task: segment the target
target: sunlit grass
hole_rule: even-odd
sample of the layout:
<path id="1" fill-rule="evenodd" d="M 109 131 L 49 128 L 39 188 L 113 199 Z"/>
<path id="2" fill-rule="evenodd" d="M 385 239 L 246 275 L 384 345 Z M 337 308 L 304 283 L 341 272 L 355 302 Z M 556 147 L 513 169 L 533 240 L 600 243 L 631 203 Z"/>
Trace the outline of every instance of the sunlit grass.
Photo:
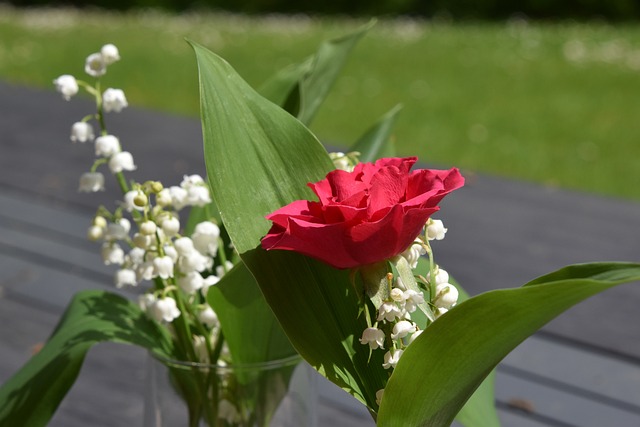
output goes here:
<path id="1" fill-rule="evenodd" d="M 321 139 L 349 145 L 378 117 L 398 103 L 405 104 L 397 125 L 396 140 L 399 153 L 418 155 L 423 161 L 544 183 L 640 200 L 640 122 L 637 118 L 640 89 L 640 28 L 632 26 L 616 27 L 603 24 L 567 24 L 545 25 L 516 22 L 501 24 L 457 24 L 383 19 L 361 42 L 312 128 Z M 345 19 L 324 20 L 277 17 L 250 18 L 234 15 L 203 13 L 174 16 L 152 12 L 127 14 L 47 10 L 20 11 L 4 7 L 0 12 L 0 78 L 8 81 L 50 88 L 52 79 L 65 72 L 81 76 L 85 56 L 108 42 L 117 44 L 124 60 L 110 68 L 105 84 L 123 88 L 131 104 L 186 115 L 198 115 L 197 71 L 192 51 L 184 41 L 185 37 L 198 41 L 224 57 L 253 85 L 258 85 L 274 71 L 311 53 L 323 39 L 344 34 L 364 22 Z"/>

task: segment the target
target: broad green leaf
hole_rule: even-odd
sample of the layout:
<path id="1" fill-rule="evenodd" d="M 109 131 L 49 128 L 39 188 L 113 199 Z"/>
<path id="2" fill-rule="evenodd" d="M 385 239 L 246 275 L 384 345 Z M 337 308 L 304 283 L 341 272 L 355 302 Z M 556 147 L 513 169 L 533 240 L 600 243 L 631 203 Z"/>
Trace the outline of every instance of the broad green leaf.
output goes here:
<path id="1" fill-rule="evenodd" d="M 460 409 L 483 380 L 510 351 L 545 324 L 572 306 L 589 297 L 619 284 L 640 280 L 640 264 L 626 263 L 595 263 L 570 266 L 537 279 L 520 288 L 491 291 L 469 299 L 448 312 L 423 332 L 404 353 L 387 385 L 378 418 L 379 426 L 449 426 Z"/>
<path id="2" fill-rule="evenodd" d="M 259 91 L 264 97 L 281 106 L 299 119 L 303 123 L 308 125 L 315 116 L 321 104 L 325 100 L 354 47 L 359 40 L 373 25 L 376 21 L 373 21 L 350 34 L 323 42 L 316 53 L 299 64 L 287 67 L 279 72 L 265 83 Z"/>
<path id="3" fill-rule="evenodd" d="M 380 158 L 391 157 L 395 156 L 395 150 L 390 139 L 391 137 L 393 126 L 402 107 L 401 105 L 397 105 L 383 116 L 359 138 L 356 142 L 350 149 L 361 153 L 360 162 L 373 162 Z"/>
<path id="4" fill-rule="evenodd" d="M 358 299 L 350 283 L 348 272 L 334 269 L 298 254 L 285 251 L 266 252 L 259 247 L 260 241 L 270 227 L 265 215 L 295 200 L 313 198 L 306 184 L 320 180 L 334 167 L 322 145 L 299 121 L 252 90 L 225 61 L 194 43 L 200 74 L 201 105 L 206 164 L 214 198 L 233 243 L 256 279 L 265 297 L 293 345 L 309 363 L 334 382 L 371 407 L 375 409 L 375 392 L 382 387 L 386 374 L 381 367 L 382 357 L 375 354 L 371 362 L 372 368 L 367 366 L 368 348 L 357 341 L 366 326 L 364 318 L 358 316 Z"/>
<path id="5" fill-rule="evenodd" d="M 85 291 L 77 294 L 70 303 L 51 337 L 42 349 L 35 355 L 12 377 L 0 389 L 0 425 L 30 427 L 46 425 L 77 377 L 87 351 L 95 344 L 106 341 L 138 345 L 164 358 L 173 358 L 174 349 L 168 331 L 148 318 L 138 306 L 118 295 L 100 291 Z"/>
<path id="6" fill-rule="evenodd" d="M 495 369 L 486 378 L 461 409 L 456 416 L 456 421 L 467 427 L 500 427 L 500 421 L 497 414 L 495 403 L 494 385 L 495 383 Z M 471 297 L 451 275 L 448 281 L 457 288 L 459 293 L 458 305 Z M 418 271 L 425 274 L 429 269 L 429 262 L 427 257 L 421 257 L 418 261 Z"/>
<path id="7" fill-rule="evenodd" d="M 254 278 L 243 263 L 239 263 L 230 271 L 214 286 L 209 289 L 207 299 L 219 318 L 227 344 L 233 357 L 233 362 L 242 364 L 263 362 L 279 359 L 296 354 L 290 343 L 265 300 Z"/>

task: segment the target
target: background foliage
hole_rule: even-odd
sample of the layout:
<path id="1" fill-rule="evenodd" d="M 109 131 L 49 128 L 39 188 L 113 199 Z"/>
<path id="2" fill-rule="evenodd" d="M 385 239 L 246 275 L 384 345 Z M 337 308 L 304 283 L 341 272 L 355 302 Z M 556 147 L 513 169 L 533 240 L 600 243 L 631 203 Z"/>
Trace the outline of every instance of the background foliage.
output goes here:
<path id="1" fill-rule="evenodd" d="M 195 8 L 204 8 L 246 13 L 295 13 L 364 15 L 399 14 L 425 17 L 444 16 L 461 19 L 503 19 L 514 15 L 523 14 L 532 18 L 555 19 L 578 18 L 596 18 L 614 20 L 627 20 L 640 18 L 640 2 L 636 0 L 612 0 L 604 1 L 582 0 L 559 1 L 547 0 L 525 0 L 517 2 L 506 0 L 433 0 L 429 1 L 417 0 L 354 0 L 346 2 L 339 0 L 150 0 L 93 0 L 89 1 L 75 0 L 12 0 L 11 3 L 21 6 L 50 5 L 95 6 L 110 9 L 125 10 L 135 8 L 155 7 L 175 11 L 182 11 Z"/>
<path id="2" fill-rule="evenodd" d="M 502 23 L 468 23 L 452 24 L 439 20 L 383 19 L 362 39 L 311 129 L 323 140 L 344 147 L 357 139 L 368 126 L 396 104 L 403 103 L 394 132 L 398 155 L 418 155 L 422 161 L 437 166 L 457 165 L 463 168 L 468 178 L 473 171 L 640 200 L 640 190 L 629 182 L 640 182 L 640 171 L 638 167 L 640 123 L 637 119 L 637 96 L 640 92 L 640 26 L 587 23 L 540 24 L 516 19 Z M 68 73 L 81 75 L 85 52 L 95 51 L 107 41 L 119 45 L 124 60 L 109 71 L 104 84 L 122 84 L 131 105 L 198 117 L 197 66 L 183 37 L 196 40 L 226 58 L 252 86 L 258 87 L 276 70 L 307 57 L 324 40 L 347 33 L 364 21 L 344 18 L 321 19 L 277 16 L 250 17 L 217 13 L 171 14 L 154 11 L 110 12 L 46 9 L 23 10 L 0 6 L 0 80 L 52 89 L 52 76 Z"/>

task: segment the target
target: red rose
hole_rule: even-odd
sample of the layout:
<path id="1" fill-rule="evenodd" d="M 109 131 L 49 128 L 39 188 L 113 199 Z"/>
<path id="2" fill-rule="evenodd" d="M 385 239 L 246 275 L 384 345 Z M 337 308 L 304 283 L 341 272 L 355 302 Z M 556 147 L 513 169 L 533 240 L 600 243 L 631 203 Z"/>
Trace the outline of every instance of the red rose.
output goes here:
<path id="1" fill-rule="evenodd" d="M 367 163 L 358 164 L 352 173 L 339 170 L 331 171 L 325 179 L 309 186 L 319 198 L 319 202 L 299 200 L 277 210 L 266 217 L 274 223 L 262 242 L 262 247 L 267 250 L 275 249 L 292 250 L 323 261 L 337 268 L 351 268 L 377 262 L 394 257 L 408 248 L 419 234 L 429 217 L 440 208 L 436 206 L 444 196 L 464 184 L 464 179 L 456 168 L 446 171 L 424 169 L 410 172 L 410 168 L 417 161 L 417 157 L 380 159 L 375 164 Z"/>

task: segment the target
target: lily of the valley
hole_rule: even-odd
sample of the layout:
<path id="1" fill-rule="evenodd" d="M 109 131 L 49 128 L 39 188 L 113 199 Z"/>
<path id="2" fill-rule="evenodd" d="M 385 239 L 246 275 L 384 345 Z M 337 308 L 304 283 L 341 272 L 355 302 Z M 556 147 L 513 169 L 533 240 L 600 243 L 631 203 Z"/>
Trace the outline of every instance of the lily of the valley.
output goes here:
<path id="1" fill-rule="evenodd" d="M 71 75 L 62 75 L 53 81 L 55 85 L 58 92 L 62 94 L 63 98 L 68 101 L 73 96 L 77 94 L 79 89 L 76 79 Z"/>
<path id="2" fill-rule="evenodd" d="M 109 112 L 113 111 L 118 113 L 122 111 L 128 104 L 124 92 L 120 89 L 109 88 L 104 91 L 102 97 L 103 107 L 105 112 Z"/>
<path id="3" fill-rule="evenodd" d="M 88 141 L 92 141 L 95 137 L 93 127 L 89 123 L 85 122 L 77 122 L 72 125 L 70 138 L 72 142 L 79 142 L 83 143 Z"/>

